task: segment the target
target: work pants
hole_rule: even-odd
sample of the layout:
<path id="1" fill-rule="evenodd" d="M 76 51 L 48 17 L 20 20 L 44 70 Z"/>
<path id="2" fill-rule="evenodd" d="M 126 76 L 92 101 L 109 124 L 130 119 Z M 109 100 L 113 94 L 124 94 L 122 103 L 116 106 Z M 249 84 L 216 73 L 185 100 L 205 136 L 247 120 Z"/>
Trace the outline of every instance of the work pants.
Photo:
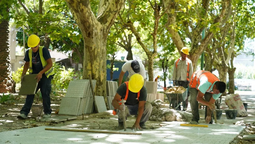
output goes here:
<path id="1" fill-rule="evenodd" d="M 190 97 L 191 95 L 190 101 L 192 112 L 192 121 L 194 121 L 198 122 L 200 120 L 199 111 L 197 98 L 198 90 L 195 88 L 189 88 L 190 90 Z M 204 97 L 206 101 L 209 101 L 212 96 L 212 94 L 210 93 L 205 93 Z M 207 109 L 210 109 L 206 106 L 205 113 L 205 118 L 207 114 Z"/>

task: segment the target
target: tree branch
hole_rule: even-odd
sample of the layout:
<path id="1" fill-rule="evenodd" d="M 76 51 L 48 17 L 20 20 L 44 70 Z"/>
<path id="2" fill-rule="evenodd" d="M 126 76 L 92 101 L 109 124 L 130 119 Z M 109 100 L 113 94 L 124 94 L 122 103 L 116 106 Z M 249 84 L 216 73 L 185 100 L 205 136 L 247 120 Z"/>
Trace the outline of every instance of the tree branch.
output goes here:
<path id="1" fill-rule="evenodd" d="M 133 25 L 133 23 L 131 22 L 127 23 L 126 22 L 125 26 L 129 27 L 132 32 L 135 36 L 138 42 L 141 46 L 147 55 L 150 55 L 152 53 L 146 48 L 145 44 L 141 41 L 141 38 L 139 34 Z"/>
<path id="2" fill-rule="evenodd" d="M 30 13 L 27 8 L 21 1 L 22 0 L 18 0 L 20 4 L 24 9 L 29 16 L 29 12 Z"/>

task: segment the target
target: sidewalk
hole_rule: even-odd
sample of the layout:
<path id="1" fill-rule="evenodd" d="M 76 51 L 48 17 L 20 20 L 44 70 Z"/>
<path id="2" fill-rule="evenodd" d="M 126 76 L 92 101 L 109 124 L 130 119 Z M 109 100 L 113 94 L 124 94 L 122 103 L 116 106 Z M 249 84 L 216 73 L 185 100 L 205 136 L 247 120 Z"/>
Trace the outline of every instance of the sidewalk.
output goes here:
<path id="1" fill-rule="evenodd" d="M 0 143 L 23 144 L 41 144 L 45 143 L 50 144 L 71 144 L 75 143 L 104 144 L 125 144 L 129 143 L 138 144 L 154 144 L 152 143 L 163 144 L 169 143 L 178 144 L 227 144 L 232 141 L 234 137 L 240 133 L 244 128 L 241 126 L 233 126 L 216 124 L 207 126 L 209 128 L 197 127 L 192 127 L 180 126 L 180 122 L 165 122 L 167 126 L 154 130 L 150 130 L 138 131 L 138 133 L 142 133 L 142 135 L 135 135 L 113 134 L 99 133 L 77 132 L 53 131 L 45 130 L 45 126 L 41 127 L 25 129 L 3 132 L 0 133 Z M 134 132 L 131 130 L 127 130 L 127 132 Z"/>
<path id="2" fill-rule="evenodd" d="M 68 144 L 79 143 L 102 144 L 145 144 L 163 144 L 167 143 L 180 144 L 215 144 L 213 143 L 222 144 L 228 144 L 237 136 L 241 133 L 246 126 L 241 126 L 233 125 L 238 121 L 242 123 L 247 122 L 255 122 L 255 92 L 239 92 L 240 95 L 243 101 L 248 103 L 248 117 L 236 117 L 236 119 L 227 119 L 224 110 L 221 118 L 217 124 L 210 124 L 207 128 L 201 127 L 194 127 L 180 126 L 181 122 L 162 122 L 163 127 L 159 128 L 150 130 L 137 131 L 137 133 L 143 133 L 140 135 L 131 135 L 103 133 L 75 132 L 45 130 L 45 128 L 65 128 L 69 123 L 65 123 L 61 126 L 52 127 L 48 126 L 42 126 L 34 128 L 24 129 L 15 130 L 11 131 L 0 132 L 0 143 L 23 144 L 41 144 L 45 143 L 50 144 Z M 201 116 L 200 124 L 205 125 L 204 120 L 204 111 L 200 110 Z M 77 125 L 83 122 L 83 120 L 72 120 L 69 124 Z M 224 97 L 221 105 L 226 108 L 224 102 Z M 134 132 L 130 128 L 125 132 Z M 124 132 L 122 129 L 120 132 Z"/>

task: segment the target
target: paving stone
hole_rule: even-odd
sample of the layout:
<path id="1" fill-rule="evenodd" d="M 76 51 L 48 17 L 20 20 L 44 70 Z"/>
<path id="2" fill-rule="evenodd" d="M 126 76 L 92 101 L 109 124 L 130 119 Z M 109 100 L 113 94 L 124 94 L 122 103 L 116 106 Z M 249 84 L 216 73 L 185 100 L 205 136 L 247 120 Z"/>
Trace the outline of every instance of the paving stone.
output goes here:
<path id="1" fill-rule="evenodd" d="M 98 113 L 107 111 L 105 103 L 104 98 L 103 96 L 95 96 L 95 102 Z"/>
<path id="2" fill-rule="evenodd" d="M 255 135 L 244 135 L 242 139 L 245 140 L 255 140 Z"/>
<path id="3" fill-rule="evenodd" d="M 19 95 L 26 95 L 35 94 L 36 92 L 37 84 L 38 86 L 37 79 L 35 79 L 37 74 L 28 74 L 30 75 L 25 75 L 21 83 L 21 89 L 20 87 Z"/>
<path id="4" fill-rule="evenodd" d="M 145 84 L 146 90 L 147 88 L 147 93 L 151 93 L 156 94 L 157 92 L 157 82 L 151 81 L 146 81 Z"/>
<path id="5" fill-rule="evenodd" d="M 86 100 L 88 98 L 80 97 L 63 97 L 61 101 L 60 107 L 59 114 L 72 115 L 81 115 L 83 112 L 85 108 Z"/>
<path id="6" fill-rule="evenodd" d="M 112 105 L 112 101 L 114 98 L 114 96 L 107 96 L 108 106 L 109 106 L 109 110 L 114 110 L 114 107 Z"/>
<path id="7" fill-rule="evenodd" d="M 19 143 L 34 144 L 36 136 L 36 143 L 48 143 L 52 144 L 59 143 L 63 144 L 78 143 L 93 143 L 92 139 L 95 138 L 97 139 L 96 143 L 112 144 L 113 143 L 127 143 L 156 144 L 170 144 L 168 143 L 178 144 L 228 144 L 243 130 L 244 126 L 220 125 L 221 124 L 213 125 L 209 125 L 208 128 L 192 127 L 186 127 L 180 126 L 180 122 L 163 122 L 167 125 L 157 129 L 151 130 L 136 131 L 139 133 L 142 133 L 142 135 L 109 134 L 96 133 L 82 132 L 54 131 L 46 131 L 45 128 L 49 128 L 49 126 L 37 127 L 33 128 L 16 130 L 12 131 L 0 132 L 0 143 L 6 143 L 7 140 L 10 143 Z M 130 129 L 124 132 L 128 132 L 137 133 Z M 14 136 L 16 135 L 20 135 L 20 137 Z M 123 132 L 122 130 L 119 131 Z"/>

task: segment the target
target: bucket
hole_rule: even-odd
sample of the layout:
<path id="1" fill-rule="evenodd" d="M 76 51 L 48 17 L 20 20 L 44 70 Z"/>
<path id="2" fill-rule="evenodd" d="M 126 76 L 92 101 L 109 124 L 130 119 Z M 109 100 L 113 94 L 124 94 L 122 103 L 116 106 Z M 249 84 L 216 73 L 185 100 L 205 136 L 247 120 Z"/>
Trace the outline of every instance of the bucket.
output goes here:
<path id="1" fill-rule="evenodd" d="M 34 105 L 34 107 L 33 105 L 31 109 L 32 113 L 32 116 L 35 117 L 41 116 L 42 114 L 43 109 L 41 105 Z"/>
<path id="2" fill-rule="evenodd" d="M 247 112 L 248 103 L 243 103 L 245 109 Z"/>
<path id="3" fill-rule="evenodd" d="M 226 115 L 227 119 L 235 119 L 237 114 L 237 110 L 235 109 L 228 109 L 230 110 L 225 110 Z"/>
<path id="4" fill-rule="evenodd" d="M 218 109 L 216 109 L 216 117 L 218 121 L 221 117 L 222 115 L 222 110 Z"/>

